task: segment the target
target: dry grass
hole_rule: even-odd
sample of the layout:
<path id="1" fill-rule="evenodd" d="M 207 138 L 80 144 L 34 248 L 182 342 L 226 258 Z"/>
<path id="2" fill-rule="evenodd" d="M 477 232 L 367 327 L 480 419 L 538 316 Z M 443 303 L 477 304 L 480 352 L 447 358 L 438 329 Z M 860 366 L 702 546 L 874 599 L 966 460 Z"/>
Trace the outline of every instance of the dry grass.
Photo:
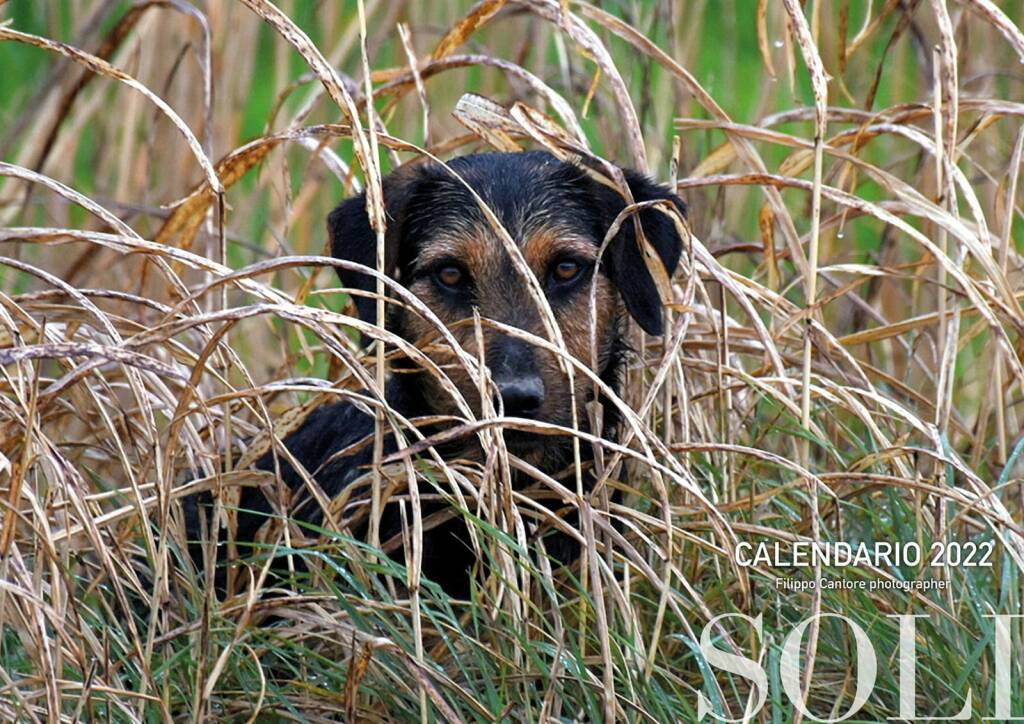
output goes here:
<path id="1" fill-rule="evenodd" d="M 896 679 L 883 662 L 897 647 L 893 613 L 923 612 L 918 714 L 950 716 L 970 688 L 983 715 L 994 691 L 989 613 L 1022 613 L 1022 277 L 1019 172 L 1024 147 L 1021 3 L 815 0 L 650 3 L 504 2 L 415 4 L 388 0 L 317 4 L 294 0 L 31 3 L 0 2 L 0 135 L 0 496 L 0 717 L 20 720 L 209 718 L 495 720 L 693 720 L 699 690 L 724 714 L 741 715 L 749 692 L 743 679 L 710 673 L 695 652 L 704 625 L 719 613 L 765 614 L 766 640 L 755 640 L 746 625 L 716 627 L 717 644 L 776 665 L 784 633 L 812 612 L 840 612 L 862 624 L 880 650 L 881 676 L 862 718 L 883 719 L 897 711 Z M 360 352 L 356 332 L 398 342 L 355 319 L 325 256 L 324 216 L 338 200 L 362 187 L 379 197 L 380 174 L 415 156 L 542 146 L 562 155 L 593 154 L 677 181 L 693 212 L 682 268 L 670 283 L 670 331 L 661 341 L 640 336 L 619 404 L 627 421 L 618 444 L 567 431 L 599 452 L 605 484 L 590 496 L 550 485 L 580 508 L 585 557 L 570 575 L 528 555 L 529 532 L 545 512 L 511 485 L 498 422 L 466 418 L 465 427 L 496 452 L 486 466 L 449 464 L 432 454 L 413 425 L 380 412 L 411 446 L 367 477 L 374 491 L 424 475 L 471 520 L 480 552 L 498 573 L 472 602 L 456 602 L 345 532 L 344 501 L 326 502 L 332 523 L 322 532 L 276 525 L 266 544 L 311 564 L 288 595 L 267 596 L 259 559 L 232 599 L 216 601 L 183 551 L 180 498 L 202 489 L 215 490 L 229 519 L 240 486 L 261 479 L 245 468 L 315 404 L 380 386 L 386 367 L 380 344 Z M 996 540 L 996 567 L 785 571 L 736 565 L 737 542 L 813 540 Z M 845 711 L 853 694 L 848 631 L 826 624 L 811 626 L 812 711 Z M 943 592 L 776 591 L 777 577 L 948 580 Z M 800 720 L 775 684 L 761 721 Z M 408 499 L 409 537 L 429 524 Z M 561 347 L 557 328 L 536 343 Z"/>

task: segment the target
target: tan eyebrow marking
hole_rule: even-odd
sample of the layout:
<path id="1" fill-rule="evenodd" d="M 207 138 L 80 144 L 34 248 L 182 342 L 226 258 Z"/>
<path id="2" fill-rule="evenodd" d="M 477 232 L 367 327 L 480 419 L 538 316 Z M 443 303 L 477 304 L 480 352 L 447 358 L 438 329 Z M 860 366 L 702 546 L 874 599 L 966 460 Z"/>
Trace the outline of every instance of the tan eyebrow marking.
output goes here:
<path id="1" fill-rule="evenodd" d="M 415 261 L 415 267 L 420 268 L 429 267 L 442 260 L 450 258 L 460 258 L 464 255 L 466 245 L 463 239 L 449 236 L 434 239 L 421 250 Z"/>
<path id="2" fill-rule="evenodd" d="M 463 231 L 441 235 L 431 240 L 420 252 L 414 265 L 419 269 L 428 268 L 444 261 L 454 259 L 465 267 L 473 277 L 477 277 L 487 273 L 500 256 L 499 242 L 484 229 L 474 227 Z"/>
<path id="3" fill-rule="evenodd" d="M 592 240 L 560 228 L 547 227 L 539 230 L 530 235 L 523 248 L 524 257 L 529 265 L 536 271 L 541 271 L 560 256 L 572 256 L 584 262 L 591 262 L 597 259 L 597 247 Z"/>

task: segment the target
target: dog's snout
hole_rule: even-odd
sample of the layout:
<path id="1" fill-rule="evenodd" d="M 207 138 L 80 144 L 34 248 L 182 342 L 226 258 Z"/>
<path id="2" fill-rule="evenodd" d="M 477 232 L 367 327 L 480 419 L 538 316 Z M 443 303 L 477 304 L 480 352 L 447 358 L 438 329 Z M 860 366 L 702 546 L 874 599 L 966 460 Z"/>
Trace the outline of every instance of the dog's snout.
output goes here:
<path id="1" fill-rule="evenodd" d="M 540 411 L 544 398 L 544 384 L 539 376 L 530 376 L 496 381 L 497 386 L 500 393 L 504 409 L 506 415 L 520 417 L 533 417 Z"/>
<path id="2" fill-rule="evenodd" d="M 535 352 L 531 345 L 501 334 L 495 341 L 490 360 L 496 386 L 500 395 L 505 415 L 520 417 L 534 417 L 539 413 L 544 401 L 545 386 L 537 368 Z"/>

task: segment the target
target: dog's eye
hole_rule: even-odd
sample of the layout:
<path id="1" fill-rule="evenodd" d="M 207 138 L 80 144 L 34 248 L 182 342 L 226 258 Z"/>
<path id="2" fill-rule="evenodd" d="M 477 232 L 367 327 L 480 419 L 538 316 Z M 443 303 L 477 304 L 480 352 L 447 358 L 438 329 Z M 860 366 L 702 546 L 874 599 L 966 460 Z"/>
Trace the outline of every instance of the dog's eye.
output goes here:
<path id="1" fill-rule="evenodd" d="M 559 262 L 555 265 L 552 271 L 552 275 L 555 281 L 564 283 L 569 282 L 577 278 L 580 274 L 583 268 L 579 262 L 567 259 Z"/>
<path id="2" fill-rule="evenodd" d="M 465 275 L 462 269 L 454 265 L 446 265 L 439 268 L 436 272 L 436 277 L 440 283 L 447 287 L 454 288 L 461 287 L 464 283 Z"/>

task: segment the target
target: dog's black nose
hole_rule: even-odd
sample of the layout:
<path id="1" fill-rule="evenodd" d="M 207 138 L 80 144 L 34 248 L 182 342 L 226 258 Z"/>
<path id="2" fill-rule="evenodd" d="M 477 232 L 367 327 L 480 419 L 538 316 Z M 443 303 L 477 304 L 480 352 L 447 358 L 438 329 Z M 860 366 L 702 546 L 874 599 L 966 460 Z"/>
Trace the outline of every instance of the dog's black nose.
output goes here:
<path id="1" fill-rule="evenodd" d="M 503 403 L 505 415 L 517 417 L 534 417 L 539 411 L 544 400 L 544 384 L 539 376 L 532 376 L 496 381 Z"/>

